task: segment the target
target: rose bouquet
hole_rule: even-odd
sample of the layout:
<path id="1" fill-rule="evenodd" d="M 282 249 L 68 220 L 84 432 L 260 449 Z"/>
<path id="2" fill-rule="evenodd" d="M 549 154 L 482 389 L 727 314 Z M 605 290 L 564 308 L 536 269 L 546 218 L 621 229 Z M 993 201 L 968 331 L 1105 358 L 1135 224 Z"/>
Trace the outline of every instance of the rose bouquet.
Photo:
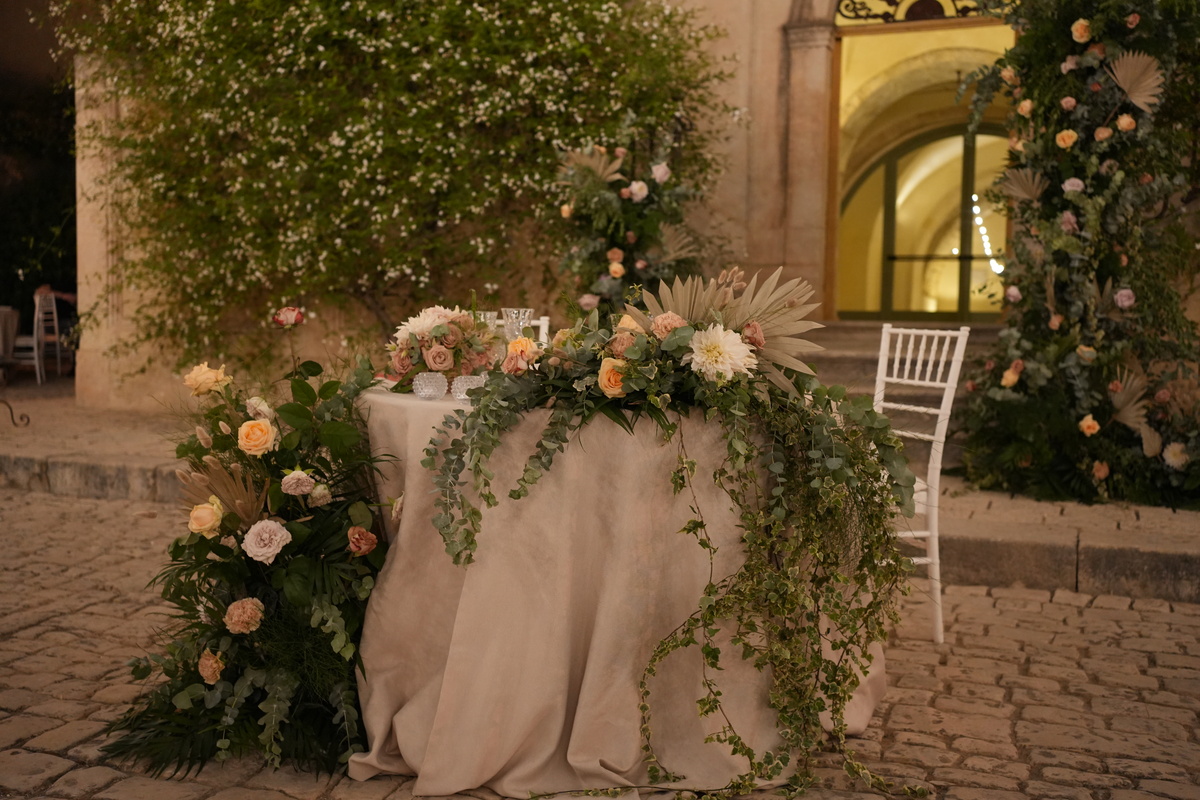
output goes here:
<path id="1" fill-rule="evenodd" d="M 387 377 L 396 381 L 393 392 L 411 392 L 413 378 L 422 372 L 438 372 L 450 379 L 457 376 L 479 374 L 490 368 L 498 360 L 500 340 L 494 330 L 475 313 L 455 308 L 432 306 L 411 317 L 398 327 L 392 341 L 388 345 L 391 374 Z"/>
<path id="2" fill-rule="evenodd" d="M 841 387 L 820 387 L 802 358 L 817 347 L 801 336 L 819 324 L 806 319 L 812 288 L 800 280 L 780 281 L 781 272 L 746 283 L 737 269 L 714 280 L 680 279 L 644 297 L 645 307 L 605 318 L 595 310 L 554 335 L 546 349 L 525 338 L 512 341 L 502 365 L 472 397 L 474 407 L 450 414 L 426 451 L 425 467 L 438 471 L 435 524 L 456 564 L 473 562 L 486 508 L 505 501 L 493 494 L 489 458 L 526 411 L 544 408 L 547 422 L 508 495 L 509 502 L 522 499 L 574 441 L 576 430 L 602 415 L 631 433 L 639 420 L 649 418 L 678 453 L 678 469 L 660 478 L 677 493 L 694 491 L 702 480 L 715 482 L 738 510 L 745 561 L 732 575 L 714 574 L 694 612 L 656 646 L 644 670 L 641 684 L 642 746 L 650 783 L 683 780 L 658 762 L 652 741 L 650 679 L 664 657 L 693 646 L 705 675 L 699 712 L 716 720 L 711 740 L 727 744 L 748 766 L 723 792 L 747 795 L 760 780 L 779 780 L 785 765 L 797 764 L 794 787 L 805 784 L 810 754 L 827 742 L 819 722 L 823 713 L 840 720 L 870 643 L 884 636 L 894 588 L 906 570 L 892 534 L 894 513 L 911 505 L 913 478 L 886 419 L 874 413 L 869 397 L 850 401 Z M 779 713 L 781 748 L 755 753 L 721 712 L 720 669 L 733 652 L 772 672 L 771 706 Z M 713 471 L 702 470 L 687 449 L 681 418 L 690 414 L 722 428 L 726 444 L 724 459 Z M 712 557 L 715 549 L 698 503 L 684 528 L 660 531 L 664 536 L 689 535 Z M 718 631 L 733 632 L 731 648 L 718 641 Z M 865 774 L 865 767 L 855 763 L 852 774 Z"/>
<path id="3" fill-rule="evenodd" d="M 187 466 L 178 473 L 184 485 L 186 522 L 169 551 L 170 561 L 156 579 L 164 599 L 175 608 L 173 626 L 162 632 L 163 650 L 131 662 L 136 679 L 156 678 L 133 708 L 110 727 L 118 736 L 104 748 L 111 756 L 144 760 L 153 772 L 198 770 L 207 760 L 258 751 L 276 766 L 283 760 L 331 771 L 360 746 L 355 675 L 357 644 L 367 600 L 384 557 L 384 546 L 373 532 L 382 529 L 372 507 L 372 463 L 354 406 L 356 396 L 373 382 L 371 367 L 363 362 L 345 381 L 329 378 L 320 365 L 307 360 L 285 378 L 290 400 L 276 404 L 243 391 L 225 371 L 200 364 L 184 380 L 203 406 L 195 428 L 176 450 Z"/>
<path id="4" fill-rule="evenodd" d="M 559 183 L 564 189 L 560 211 L 567 231 L 561 269 L 574 276 L 580 295 L 576 302 L 584 312 L 599 308 L 603 314 L 622 309 L 629 289 L 638 284 L 654 292 L 661 281 L 696 271 L 700 251 L 693 233 L 683 226 L 683 204 L 695 196 L 694 189 L 675 178 L 665 159 L 650 159 L 646 173 L 623 146 L 613 149 L 611 156 L 607 148 L 596 146 L 564 154 Z"/>

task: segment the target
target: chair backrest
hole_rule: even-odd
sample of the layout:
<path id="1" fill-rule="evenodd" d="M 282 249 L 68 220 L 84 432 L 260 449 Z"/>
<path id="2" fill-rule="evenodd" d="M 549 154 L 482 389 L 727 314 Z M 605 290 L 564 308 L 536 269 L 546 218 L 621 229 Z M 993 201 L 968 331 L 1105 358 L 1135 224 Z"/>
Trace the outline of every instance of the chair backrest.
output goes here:
<path id="1" fill-rule="evenodd" d="M 535 340 L 544 344 L 549 344 L 550 317 L 546 315 L 533 319 L 530 324 L 534 330 L 535 336 Z"/>
<path id="2" fill-rule="evenodd" d="M 956 330 L 900 328 L 887 323 L 883 326 L 875 386 L 874 407 L 881 413 L 896 411 L 933 416 L 936 420 L 933 434 L 896 427 L 893 432 L 902 437 L 930 442 L 930 457 L 926 482 L 929 486 L 931 497 L 936 496 L 947 429 L 970 329 L 964 326 Z M 901 386 L 941 391 L 940 402 L 936 405 L 923 405 L 906 397 L 904 402 L 888 400 L 888 388 Z"/>
<path id="3" fill-rule="evenodd" d="M 59 334 L 59 327 L 55 297 L 51 294 L 37 294 L 35 298 L 35 309 L 34 334 L 38 341 L 57 341 Z"/>

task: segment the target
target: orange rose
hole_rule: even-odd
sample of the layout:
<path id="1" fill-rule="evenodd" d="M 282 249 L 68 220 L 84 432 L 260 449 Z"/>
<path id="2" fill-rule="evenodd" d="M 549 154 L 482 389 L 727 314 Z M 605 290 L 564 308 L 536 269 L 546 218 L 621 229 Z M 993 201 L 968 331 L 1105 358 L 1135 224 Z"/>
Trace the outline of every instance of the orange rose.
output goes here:
<path id="1" fill-rule="evenodd" d="M 1071 26 L 1070 30 L 1073 40 L 1078 43 L 1085 43 L 1091 39 L 1091 33 L 1090 22 L 1086 19 L 1081 18 L 1075 21 Z"/>
<path id="2" fill-rule="evenodd" d="M 1110 138 L 1113 133 L 1112 129 L 1106 126 L 1099 126 L 1094 132 L 1094 139 L 1098 142 L 1102 142 Z"/>
<path id="3" fill-rule="evenodd" d="M 255 419 L 243 423 L 238 430 L 238 447 L 248 455 L 260 457 L 266 453 L 277 448 L 278 432 L 269 421 Z"/>
<path id="4" fill-rule="evenodd" d="M 1018 382 L 1020 378 L 1020 372 L 1017 371 L 1010 368 L 1004 371 L 1001 381 L 1002 388 L 1010 388 Z"/>
<path id="5" fill-rule="evenodd" d="M 602 360 L 599 372 L 598 383 L 601 390 L 607 397 L 614 398 L 624 397 L 626 393 L 623 386 L 622 371 L 628 363 L 624 360 L 608 357 Z"/>
<path id="6" fill-rule="evenodd" d="M 620 278 L 625 275 L 626 271 L 625 267 L 620 262 L 610 262 L 608 265 L 608 271 L 610 276 L 614 278 Z"/>
<path id="7" fill-rule="evenodd" d="M 1078 424 L 1078 428 L 1085 436 L 1090 437 L 1099 431 L 1101 426 L 1097 421 L 1095 421 L 1092 415 L 1088 413 Z"/>
<path id="8" fill-rule="evenodd" d="M 1134 130 L 1137 126 L 1137 122 L 1129 113 L 1119 115 L 1116 121 L 1117 127 L 1121 132 L 1126 132 Z"/>
<path id="9" fill-rule="evenodd" d="M 1067 129 L 1057 133 L 1055 137 L 1056 144 L 1063 149 L 1069 149 L 1076 143 L 1079 137 L 1077 133 L 1073 130 Z"/>

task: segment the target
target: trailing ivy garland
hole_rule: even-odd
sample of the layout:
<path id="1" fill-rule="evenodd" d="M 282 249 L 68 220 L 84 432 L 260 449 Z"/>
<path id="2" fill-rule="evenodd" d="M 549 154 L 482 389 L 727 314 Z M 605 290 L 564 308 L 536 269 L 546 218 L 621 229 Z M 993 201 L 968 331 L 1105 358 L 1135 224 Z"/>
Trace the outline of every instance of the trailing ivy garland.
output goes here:
<path id="1" fill-rule="evenodd" d="M 722 725 L 713 738 L 746 759 L 746 770 L 718 792 L 730 795 L 748 792 L 760 781 L 778 780 L 795 761 L 788 785 L 796 789 L 811 782 L 811 755 L 825 740 L 819 714 L 828 710 L 835 721 L 834 735 L 842 742 L 844 708 L 858 682 L 855 671 L 869 668 L 866 646 L 884 638 L 895 590 L 906 571 L 891 531 L 897 509 L 911 509 L 913 479 L 886 418 L 874 413 L 869 398 L 847 399 L 843 387 L 822 387 L 812 377 L 794 374 L 791 393 L 755 372 L 713 382 L 684 363 L 697 329 L 685 324 L 662 336 L 615 326 L 602 328 L 595 313 L 558 334 L 550 351 L 536 355 L 538 366 L 518 374 L 492 373 L 486 386 L 472 392 L 473 409 L 449 414 L 425 453 L 424 467 L 435 471 L 437 516 L 433 519 L 456 565 L 473 563 L 484 508 L 498 504 L 487 461 L 527 411 L 550 406 L 547 424 L 509 498 L 522 499 L 582 426 L 602 414 L 632 434 L 636 422 L 647 416 L 678 449 L 678 466 L 668 479 L 677 493 L 695 491 L 698 465 L 689 455 L 680 417 L 691 414 L 722 427 L 725 456 L 712 478 L 737 508 L 746 562 L 730 576 L 711 576 L 697 609 L 654 648 L 640 681 L 643 749 L 651 785 L 679 780 L 654 752 L 649 681 L 665 658 L 674 651 L 697 646 L 704 663 L 705 696 L 698 700 L 701 715 L 716 715 Z M 783 746 L 779 753 L 753 751 L 724 714 L 717 675 L 723 654 L 713 639 L 725 624 L 743 658 L 772 673 L 770 703 L 777 712 Z M 604 368 L 622 334 L 620 397 L 605 392 Z M 694 516 L 682 529 L 713 557 L 715 548 L 696 503 Z M 848 755 L 848 766 L 858 775 L 868 773 Z M 833 658 L 822 655 L 822 640 L 833 644 Z"/>

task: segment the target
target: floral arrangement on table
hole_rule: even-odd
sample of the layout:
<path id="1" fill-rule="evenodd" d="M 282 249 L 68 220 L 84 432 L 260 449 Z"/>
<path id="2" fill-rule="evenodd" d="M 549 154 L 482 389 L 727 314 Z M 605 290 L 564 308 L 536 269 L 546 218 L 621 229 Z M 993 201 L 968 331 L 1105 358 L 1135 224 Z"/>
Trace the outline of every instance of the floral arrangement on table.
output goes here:
<path id="1" fill-rule="evenodd" d="M 762 780 L 776 780 L 792 764 L 791 786 L 805 786 L 812 780 L 810 754 L 828 743 L 819 718 L 827 710 L 840 727 L 846 702 L 857 684 L 855 669 L 867 669 L 866 645 L 884 637 L 896 587 L 906 570 L 891 531 L 897 509 L 911 509 L 913 478 L 886 419 L 873 411 L 870 397 L 848 399 L 843 388 L 819 386 L 802 357 L 817 347 L 799 336 L 819 324 L 806 320 L 812 288 L 798 280 L 780 282 L 781 270 L 764 280 L 744 282 L 736 269 L 708 282 L 696 276 L 662 285 L 660 294 L 644 296 L 645 312 L 631 307 L 608 323 L 596 310 L 557 333 L 545 349 L 528 339 L 510 341 L 505 361 L 472 396 L 473 408 L 450 415 L 426 452 L 425 467 L 437 471 L 436 525 L 455 564 L 473 562 L 483 506 L 496 505 L 487 459 L 528 409 L 550 407 L 547 425 L 509 497 L 515 501 L 526 495 L 580 427 L 602 414 L 630 432 L 646 416 L 679 448 L 678 468 L 667 477 L 676 493 L 690 491 L 697 479 L 697 463 L 688 457 L 678 419 L 694 412 L 722 428 L 727 445 L 725 459 L 712 477 L 737 507 L 747 560 L 736 573 L 710 582 L 695 612 L 655 648 L 641 681 L 643 751 L 652 785 L 678 779 L 654 752 L 648 680 L 665 656 L 682 648 L 697 646 L 708 676 L 700 713 L 719 719 L 713 738 L 747 759 L 747 771 L 722 790 L 726 794 L 746 793 Z M 731 621 L 742 656 L 773 675 L 770 701 L 777 712 L 784 747 L 776 753 L 752 751 L 722 712 L 719 671 L 723 656 L 713 640 L 721 621 Z M 682 528 L 713 556 L 703 517 L 698 515 Z M 833 657 L 822 656 L 821 642 L 834 629 Z M 846 765 L 854 774 L 870 777 L 850 756 Z"/>
<path id="2" fill-rule="evenodd" d="M 1005 300 L 1008 326 L 997 350 L 967 380 L 964 460 L 973 483 L 1051 498 L 1109 499 L 1178 506 L 1200 503 L 1200 385 L 1196 382 L 1200 349 L 1195 324 L 1185 316 L 1182 293 L 1200 272 L 1200 247 L 1186 226 L 1187 204 L 1200 194 L 1200 164 L 1180 158 L 1180 153 L 1195 153 L 1200 122 L 1200 20 L 1193 5 L 1154 0 L 1105 6 L 1074 0 L 1026 0 L 1004 8 L 1021 36 L 1000 61 L 978 73 L 977 110 L 1002 91 L 1012 103 L 1009 167 L 989 197 L 1006 208 L 1015 226 L 1007 260 Z"/>
<path id="3" fill-rule="evenodd" d="M 250 396 L 221 368 L 198 364 L 183 380 L 203 405 L 195 429 L 176 449 L 188 465 L 178 473 L 184 487 L 186 518 L 178 523 L 180 535 L 169 548 L 170 562 L 154 580 L 173 612 L 173 623 L 161 633 L 163 650 L 131 662 L 135 679 L 150 680 L 146 693 L 109 730 L 118 736 L 104 746 L 108 756 L 144 760 L 153 773 L 188 771 L 230 756 L 258 752 L 276 767 L 285 759 L 303 767 L 331 771 L 362 748 L 356 685 L 357 647 L 366 604 L 387 549 L 374 532 L 383 529 L 372 508 L 373 464 L 355 407 L 356 396 L 375 381 L 369 363 L 360 363 L 345 380 L 331 379 L 317 363 L 305 360 L 284 377 L 291 400 L 274 405 L 261 395 Z M 290 307 L 275 315 L 276 324 L 288 330 L 303 321 L 302 312 Z"/>
<path id="4" fill-rule="evenodd" d="M 391 390 L 398 392 L 411 392 L 414 377 L 423 372 L 439 372 L 450 380 L 458 376 L 479 374 L 489 369 L 498 360 L 501 341 L 495 330 L 474 311 L 464 311 L 457 307 L 431 306 L 405 321 L 397 330 L 388 346 L 390 373 L 387 377 L 396 381 Z"/>
<path id="5" fill-rule="evenodd" d="M 700 251 L 694 236 L 683 224 L 683 204 L 695 197 L 695 191 L 673 175 L 665 157 L 638 160 L 627 148 L 594 146 L 564 153 L 558 182 L 564 191 L 560 211 L 568 230 L 560 269 L 573 276 L 581 293 L 575 301 L 584 313 L 598 308 L 603 315 L 622 309 L 634 284 L 654 292 L 661 281 L 696 272 Z"/>

